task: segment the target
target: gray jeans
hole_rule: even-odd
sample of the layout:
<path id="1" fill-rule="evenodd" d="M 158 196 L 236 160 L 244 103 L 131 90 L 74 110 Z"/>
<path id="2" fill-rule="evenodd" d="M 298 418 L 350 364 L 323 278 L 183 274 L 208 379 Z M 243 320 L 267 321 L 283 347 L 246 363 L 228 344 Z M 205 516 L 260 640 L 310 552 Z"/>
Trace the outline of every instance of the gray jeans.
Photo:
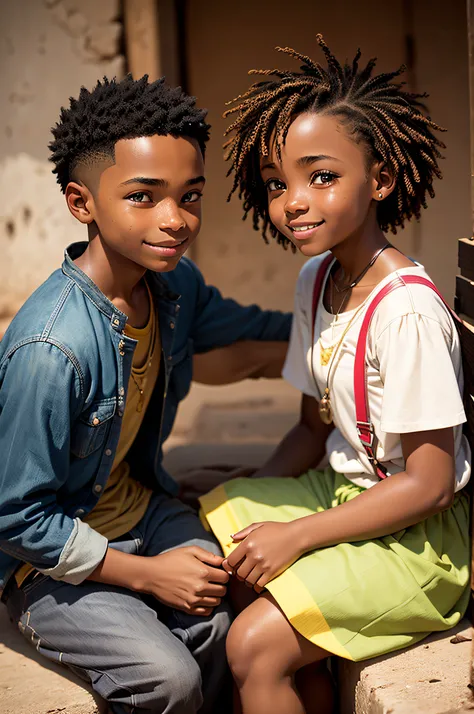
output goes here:
<path id="1" fill-rule="evenodd" d="M 107 701 L 114 714 L 146 712 L 157 714 L 186 714 L 224 712 L 228 708 L 218 701 L 227 679 L 225 640 L 231 619 L 229 607 L 224 603 L 209 617 L 192 616 L 163 606 L 154 599 L 120 588 L 88 581 L 76 586 L 54 580 L 45 576 L 38 576 L 20 589 L 13 585 L 6 601 L 9 613 L 25 637 L 48 659 L 64 664 L 91 683 L 94 690 Z M 194 512 L 177 500 L 154 494 L 146 514 L 136 527 L 124 536 L 110 543 L 110 547 L 129 553 L 151 556 L 182 546 L 198 545 L 214 553 L 220 553 L 219 547 L 211 534 L 206 532 Z"/>

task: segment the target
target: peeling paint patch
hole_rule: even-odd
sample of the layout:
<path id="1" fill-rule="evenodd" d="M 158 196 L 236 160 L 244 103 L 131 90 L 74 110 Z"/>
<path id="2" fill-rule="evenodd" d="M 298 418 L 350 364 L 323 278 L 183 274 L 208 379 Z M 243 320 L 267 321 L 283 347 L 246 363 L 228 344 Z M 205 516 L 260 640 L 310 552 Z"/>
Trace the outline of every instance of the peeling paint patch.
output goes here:
<path id="1" fill-rule="evenodd" d="M 117 58 L 119 54 L 120 38 L 122 30 L 121 24 L 111 17 L 106 22 L 98 20 L 95 14 L 89 19 L 76 6 L 71 0 L 44 0 L 45 5 L 50 9 L 51 15 L 55 23 L 73 40 L 76 53 L 86 62 L 109 62 Z"/>

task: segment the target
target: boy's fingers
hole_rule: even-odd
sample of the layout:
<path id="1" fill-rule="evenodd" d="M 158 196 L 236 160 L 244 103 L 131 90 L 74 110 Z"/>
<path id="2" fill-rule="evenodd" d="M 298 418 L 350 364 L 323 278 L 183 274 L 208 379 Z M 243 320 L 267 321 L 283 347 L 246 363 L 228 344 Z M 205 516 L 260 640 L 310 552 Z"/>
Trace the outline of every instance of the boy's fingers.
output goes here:
<path id="1" fill-rule="evenodd" d="M 223 561 L 223 557 L 210 552 L 198 546 L 191 546 L 191 549 L 194 555 L 202 562 L 211 565 L 215 567 L 220 567 Z"/>
<path id="2" fill-rule="evenodd" d="M 227 591 L 226 585 L 210 582 L 198 593 L 201 596 L 224 597 Z"/>
<path id="3" fill-rule="evenodd" d="M 229 559 L 225 558 L 222 564 L 222 569 L 223 567 L 224 571 L 230 575 L 234 574 L 233 573 L 233 570 L 231 566 L 229 565 L 228 560 Z"/>
<path id="4" fill-rule="evenodd" d="M 221 584 L 225 584 L 228 583 L 230 577 L 228 572 L 221 568 L 212 568 L 208 578 L 209 582 Z"/>
<path id="5" fill-rule="evenodd" d="M 187 614 L 196 615 L 205 617 L 211 615 L 213 611 L 213 608 L 195 607 L 185 613 Z"/>
<path id="6" fill-rule="evenodd" d="M 205 596 L 203 598 L 201 595 L 199 603 L 199 607 L 209 607 L 214 608 L 220 605 L 221 603 L 221 598 Z"/>

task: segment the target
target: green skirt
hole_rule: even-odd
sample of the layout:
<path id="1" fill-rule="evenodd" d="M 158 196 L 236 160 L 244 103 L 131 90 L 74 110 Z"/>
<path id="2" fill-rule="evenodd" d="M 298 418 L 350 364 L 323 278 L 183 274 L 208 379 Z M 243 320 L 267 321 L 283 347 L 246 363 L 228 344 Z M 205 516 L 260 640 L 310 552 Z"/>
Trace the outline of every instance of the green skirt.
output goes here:
<path id="1" fill-rule="evenodd" d="M 456 625 L 465 613 L 470 595 L 470 578 L 469 499 L 466 493 L 459 492 L 451 508 L 416 525 L 385 537 L 324 548 L 306 554 L 266 586 L 294 628 L 313 643 L 331 653 L 357 662 L 417 643 L 431 632 L 446 630 Z M 201 499 L 203 522 L 213 531 L 227 556 L 236 546 L 229 535 L 255 522 L 268 521 L 286 522 L 337 506 L 356 497 L 364 490 L 330 469 L 320 472 L 312 470 L 298 478 L 236 479 L 219 486 Z"/>

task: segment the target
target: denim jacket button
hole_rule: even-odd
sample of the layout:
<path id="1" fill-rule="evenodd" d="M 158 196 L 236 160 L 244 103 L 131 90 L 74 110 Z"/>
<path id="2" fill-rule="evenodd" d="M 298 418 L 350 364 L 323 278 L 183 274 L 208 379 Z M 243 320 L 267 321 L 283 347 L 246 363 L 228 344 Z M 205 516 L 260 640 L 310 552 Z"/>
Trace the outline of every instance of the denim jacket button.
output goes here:
<path id="1" fill-rule="evenodd" d="M 75 516 L 77 517 L 81 517 L 85 514 L 85 510 L 83 509 L 79 509 L 75 512 Z"/>
<path id="2" fill-rule="evenodd" d="M 93 425 L 96 426 L 100 423 L 100 422 L 99 418 L 95 417 L 92 422 Z"/>
<path id="3" fill-rule="evenodd" d="M 94 492 L 96 493 L 100 493 L 102 490 L 102 486 L 100 484 L 96 484 L 94 487 Z"/>
<path id="4" fill-rule="evenodd" d="M 106 456 L 111 456 L 112 452 L 112 450 L 108 448 L 105 452 Z"/>
<path id="5" fill-rule="evenodd" d="M 170 324 L 169 325 L 171 329 L 174 329 L 175 325 L 175 323 L 174 322 L 170 322 Z"/>

